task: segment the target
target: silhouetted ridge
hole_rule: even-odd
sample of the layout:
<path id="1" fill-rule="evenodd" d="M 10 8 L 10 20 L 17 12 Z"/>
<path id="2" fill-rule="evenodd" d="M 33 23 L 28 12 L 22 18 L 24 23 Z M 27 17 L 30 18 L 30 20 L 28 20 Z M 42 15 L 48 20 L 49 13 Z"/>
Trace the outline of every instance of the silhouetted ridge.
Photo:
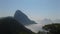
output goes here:
<path id="1" fill-rule="evenodd" d="M 26 32 L 28 34 L 32 34 L 33 32 L 28 29 L 22 25 L 22 24 L 17 21 L 12 17 L 6 17 L 1 19 L 0 20 L 0 34 L 2 33 L 3 34 L 14 34 L 12 33 L 17 34 L 23 32 L 23 33 Z"/>

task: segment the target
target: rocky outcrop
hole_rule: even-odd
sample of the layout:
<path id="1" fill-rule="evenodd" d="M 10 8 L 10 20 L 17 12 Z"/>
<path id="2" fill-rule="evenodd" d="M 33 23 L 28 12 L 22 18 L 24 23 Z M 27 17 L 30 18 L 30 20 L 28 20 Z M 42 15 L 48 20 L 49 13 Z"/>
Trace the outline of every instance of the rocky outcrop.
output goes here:
<path id="1" fill-rule="evenodd" d="M 36 24 L 36 23 L 28 18 L 24 13 L 19 10 L 18 9 L 15 13 L 14 17 L 17 21 L 22 23 L 24 25 Z"/>

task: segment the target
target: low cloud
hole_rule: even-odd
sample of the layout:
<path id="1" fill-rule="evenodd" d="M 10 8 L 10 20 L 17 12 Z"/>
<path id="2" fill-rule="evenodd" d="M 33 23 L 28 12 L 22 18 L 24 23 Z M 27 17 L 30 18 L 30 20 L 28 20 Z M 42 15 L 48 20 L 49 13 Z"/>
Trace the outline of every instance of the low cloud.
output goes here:
<path id="1" fill-rule="evenodd" d="M 31 30 L 37 33 L 37 32 L 41 30 L 42 32 L 42 26 L 44 25 L 40 24 L 32 24 L 34 25 L 26 26 L 26 27 Z"/>

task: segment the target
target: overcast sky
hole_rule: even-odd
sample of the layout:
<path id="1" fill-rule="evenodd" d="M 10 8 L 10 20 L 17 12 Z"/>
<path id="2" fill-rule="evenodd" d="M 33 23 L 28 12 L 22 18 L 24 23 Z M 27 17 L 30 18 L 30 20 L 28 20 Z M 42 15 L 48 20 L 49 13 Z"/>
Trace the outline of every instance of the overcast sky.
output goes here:
<path id="1" fill-rule="evenodd" d="M 38 20 L 41 19 L 45 18 L 54 19 L 60 19 L 60 0 L 0 0 L 0 17 L 13 16 L 16 10 L 19 9 L 20 10 L 28 16 L 29 18 Z"/>

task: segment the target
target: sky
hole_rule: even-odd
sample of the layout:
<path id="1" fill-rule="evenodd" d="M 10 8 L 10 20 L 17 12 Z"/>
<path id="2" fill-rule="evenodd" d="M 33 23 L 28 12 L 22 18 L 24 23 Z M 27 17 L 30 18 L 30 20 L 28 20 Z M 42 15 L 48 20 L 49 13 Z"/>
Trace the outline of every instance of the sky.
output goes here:
<path id="1" fill-rule="evenodd" d="M 0 17 L 13 16 L 14 16 L 15 11 L 19 9 L 20 10 L 24 13 L 31 19 L 38 20 L 46 18 L 51 19 L 60 19 L 60 0 L 0 0 Z"/>

